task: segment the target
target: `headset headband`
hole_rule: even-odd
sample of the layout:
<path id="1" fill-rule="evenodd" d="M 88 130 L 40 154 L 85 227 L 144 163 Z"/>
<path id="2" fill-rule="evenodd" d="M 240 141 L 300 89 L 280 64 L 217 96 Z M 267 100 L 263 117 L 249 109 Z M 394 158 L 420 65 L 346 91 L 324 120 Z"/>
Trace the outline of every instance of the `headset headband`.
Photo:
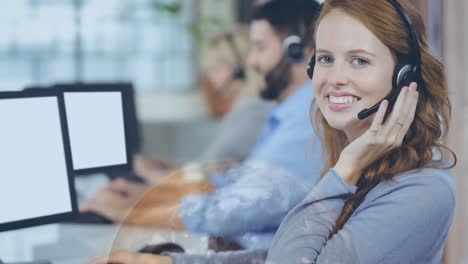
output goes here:
<path id="1" fill-rule="evenodd" d="M 421 77 L 421 59 L 420 48 L 418 38 L 414 28 L 414 25 L 410 17 L 403 7 L 395 0 L 387 0 L 394 8 L 401 17 L 406 27 L 409 34 L 409 40 L 410 50 L 409 55 L 415 67 L 417 67 L 416 71 Z"/>

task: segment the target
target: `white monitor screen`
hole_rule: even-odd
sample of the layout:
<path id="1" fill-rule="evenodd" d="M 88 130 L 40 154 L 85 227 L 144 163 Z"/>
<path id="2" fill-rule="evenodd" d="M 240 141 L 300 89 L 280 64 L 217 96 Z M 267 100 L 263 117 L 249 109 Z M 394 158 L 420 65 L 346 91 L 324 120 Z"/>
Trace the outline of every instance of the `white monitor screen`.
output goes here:
<path id="1" fill-rule="evenodd" d="M 70 142 L 72 157 L 73 170 L 78 170 L 127 164 L 127 153 L 124 122 L 122 96 L 121 92 L 115 91 L 107 92 L 64 92 L 65 105 Z"/>
<path id="2" fill-rule="evenodd" d="M 0 199 L 0 224 L 72 212 L 72 200 L 67 169 L 62 131 L 57 97 L 47 97 L 13 98 L 0 100 L 0 122 L 1 126 L 0 133 L 0 180 L 1 184 Z"/>

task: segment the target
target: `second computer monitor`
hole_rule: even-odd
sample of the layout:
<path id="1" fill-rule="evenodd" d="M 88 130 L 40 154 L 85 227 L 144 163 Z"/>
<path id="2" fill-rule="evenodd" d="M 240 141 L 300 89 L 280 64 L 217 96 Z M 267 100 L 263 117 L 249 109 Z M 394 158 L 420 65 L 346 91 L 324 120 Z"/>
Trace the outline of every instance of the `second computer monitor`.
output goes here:
<path id="1" fill-rule="evenodd" d="M 126 102 L 129 100 L 128 95 L 131 86 L 125 85 L 73 84 L 59 85 L 54 86 L 63 96 L 65 104 L 66 115 L 71 147 L 73 169 L 76 174 L 87 174 L 95 172 L 124 171 L 131 170 L 132 157 L 135 147 L 132 143 L 132 138 L 131 119 L 128 112 L 135 110 L 130 108 L 135 107 Z"/>

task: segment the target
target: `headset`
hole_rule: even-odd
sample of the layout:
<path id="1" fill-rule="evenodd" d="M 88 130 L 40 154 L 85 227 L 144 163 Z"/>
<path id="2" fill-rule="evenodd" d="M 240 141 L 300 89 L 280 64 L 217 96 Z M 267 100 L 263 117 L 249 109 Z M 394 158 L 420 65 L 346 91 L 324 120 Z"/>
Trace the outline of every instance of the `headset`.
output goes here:
<path id="1" fill-rule="evenodd" d="M 242 58 L 241 53 L 239 49 L 234 40 L 233 34 L 232 33 L 228 33 L 224 35 L 224 36 L 228 44 L 234 55 L 236 61 L 236 65 L 234 67 L 232 71 L 232 78 L 235 79 L 241 80 L 245 80 L 246 76 L 246 74 L 244 66 L 244 62 Z"/>
<path id="2" fill-rule="evenodd" d="M 299 28 L 298 35 L 290 35 L 283 40 L 283 46 L 284 52 L 288 59 L 290 63 L 296 64 L 300 64 L 305 60 L 306 54 L 305 44 L 303 39 L 306 37 L 306 28 L 304 16 L 300 16 L 298 28 Z"/>
<path id="3" fill-rule="evenodd" d="M 418 83 L 418 88 L 423 83 L 421 69 L 421 53 L 417 35 L 411 18 L 401 5 L 395 0 L 387 0 L 395 9 L 401 17 L 408 31 L 410 37 L 409 42 L 410 51 L 408 55 L 399 54 L 397 57 L 398 63 L 394 71 L 392 81 L 392 89 L 386 97 L 378 103 L 373 106 L 358 113 L 358 119 L 363 120 L 376 112 L 383 100 L 388 100 L 390 106 L 393 106 L 401 90 L 404 86 L 408 86 L 413 82 Z M 307 69 L 308 76 L 312 79 L 315 65 L 316 56 L 314 55 L 309 63 Z M 389 107 L 387 111 L 388 111 L 392 108 Z"/>
<path id="4" fill-rule="evenodd" d="M 227 96 L 231 91 L 231 89 L 225 89 L 236 80 L 246 80 L 246 71 L 244 66 L 245 62 L 242 58 L 240 50 L 236 44 L 234 38 L 233 33 L 227 33 L 222 35 L 226 41 L 229 48 L 232 52 L 234 56 L 235 64 L 232 70 L 231 69 L 230 77 L 226 80 L 216 89 L 216 93 L 221 96 Z"/>

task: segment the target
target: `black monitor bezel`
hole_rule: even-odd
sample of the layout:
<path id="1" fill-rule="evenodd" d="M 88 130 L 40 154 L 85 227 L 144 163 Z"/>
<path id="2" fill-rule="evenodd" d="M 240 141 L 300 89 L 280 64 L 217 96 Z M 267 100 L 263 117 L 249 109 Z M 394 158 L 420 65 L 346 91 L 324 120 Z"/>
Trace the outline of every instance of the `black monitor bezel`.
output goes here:
<path id="1" fill-rule="evenodd" d="M 0 232 L 15 230 L 25 228 L 54 223 L 69 221 L 78 215 L 78 208 L 72 167 L 71 152 L 69 141 L 68 129 L 66 128 L 65 109 L 63 94 L 58 93 L 52 90 L 28 90 L 26 91 L 14 91 L 0 92 L 0 100 L 7 99 L 21 99 L 26 98 L 49 97 L 53 97 L 57 98 L 59 114 L 62 132 L 62 139 L 64 150 L 68 182 L 71 205 L 71 211 L 69 212 L 50 215 L 37 217 L 26 219 L 3 223 L 0 223 Z"/>

